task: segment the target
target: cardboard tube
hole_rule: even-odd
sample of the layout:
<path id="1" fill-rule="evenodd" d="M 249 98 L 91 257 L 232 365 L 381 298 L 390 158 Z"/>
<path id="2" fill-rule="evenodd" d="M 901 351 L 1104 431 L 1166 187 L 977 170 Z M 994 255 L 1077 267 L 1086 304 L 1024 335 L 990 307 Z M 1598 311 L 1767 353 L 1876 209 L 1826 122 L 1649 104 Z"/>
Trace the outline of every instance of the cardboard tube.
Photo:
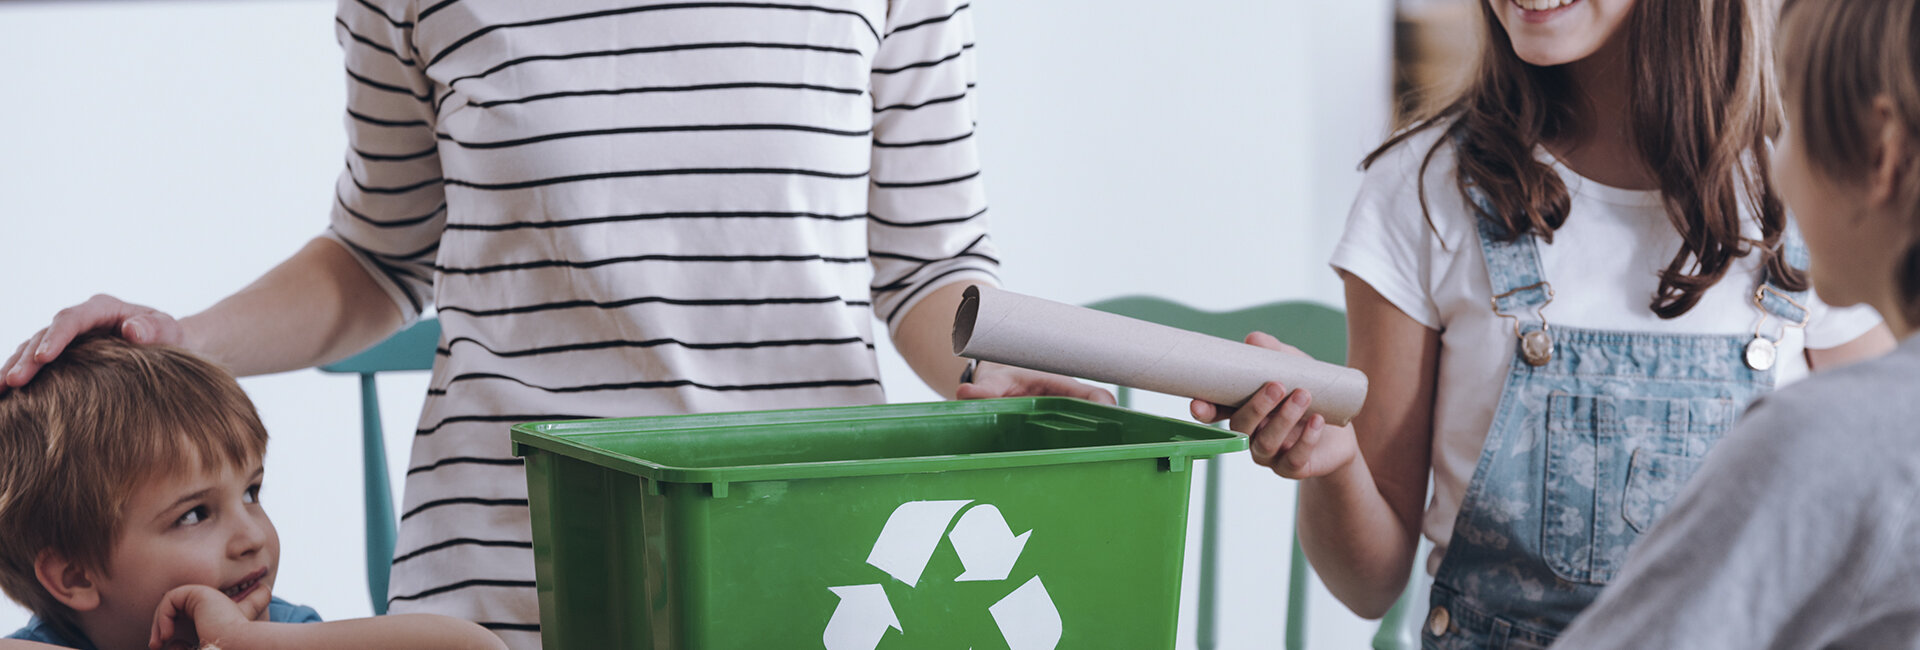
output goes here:
<path id="1" fill-rule="evenodd" d="M 1193 398 L 1237 408 L 1269 381 L 1277 381 L 1289 389 L 1306 388 L 1313 396 L 1310 412 L 1321 414 L 1329 424 L 1345 425 L 1363 405 L 1369 380 L 1360 371 L 1225 339 L 1081 307 L 1054 302 L 989 287 L 975 286 L 966 289 L 954 323 L 953 344 L 958 356 Z"/>

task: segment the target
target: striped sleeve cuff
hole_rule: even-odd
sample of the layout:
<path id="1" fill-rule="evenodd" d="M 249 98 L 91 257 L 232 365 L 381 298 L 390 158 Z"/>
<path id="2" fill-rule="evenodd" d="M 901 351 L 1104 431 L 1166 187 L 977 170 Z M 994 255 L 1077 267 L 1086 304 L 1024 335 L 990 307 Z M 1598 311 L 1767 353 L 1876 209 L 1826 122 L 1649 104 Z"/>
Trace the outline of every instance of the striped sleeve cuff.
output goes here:
<path id="1" fill-rule="evenodd" d="M 396 273 L 378 261 L 367 252 L 344 238 L 330 226 L 320 235 L 337 243 L 348 252 L 399 309 L 404 318 L 403 328 L 419 320 L 427 304 L 423 297 L 430 292 L 430 283 L 421 286 L 415 279 Z"/>

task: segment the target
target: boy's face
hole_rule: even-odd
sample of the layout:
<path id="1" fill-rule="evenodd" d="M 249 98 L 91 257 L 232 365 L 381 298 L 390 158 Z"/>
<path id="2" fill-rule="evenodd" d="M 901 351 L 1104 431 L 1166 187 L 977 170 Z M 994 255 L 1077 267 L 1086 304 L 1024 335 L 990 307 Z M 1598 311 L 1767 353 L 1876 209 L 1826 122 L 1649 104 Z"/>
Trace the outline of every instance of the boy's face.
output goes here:
<path id="1" fill-rule="evenodd" d="M 1806 157 L 1797 120 L 1797 106 L 1789 105 L 1785 127 L 1776 143 L 1773 180 L 1782 200 L 1795 217 L 1811 258 L 1810 277 L 1822 301 L 1835 306 L 1859 304 L 1872 298 L 1859 290 L 1869 258 L 1860 254 L 1875 247 L 1870 238 L 1881 236 L 1862 227 L 1865 207 L 1861 188 L 1841 186 L 1815 171 Z"/>
<path id="2" fill-rule="evenodd" d="M 136 639 L 143 648 L 159 603 L 168 590 L 187 585 L 208 585 L 225 593 L 257 620 L 266 620 L 279 554 L 278 534 L 257 500 L 264 472 L 259 459 L 252 459 L 245 468 L 228 466 L 212 471 L 196 466 L 190 471 L 164 472 L 140 485 L 127 503 L 120 536 L 112 549 L 107 570 L 95 578 L 101 607 L 85 617 L 113 629 L 88 631 L 94 636 Z M 107 638 L 95 638 L 102 647 L 111 646 Z"/>

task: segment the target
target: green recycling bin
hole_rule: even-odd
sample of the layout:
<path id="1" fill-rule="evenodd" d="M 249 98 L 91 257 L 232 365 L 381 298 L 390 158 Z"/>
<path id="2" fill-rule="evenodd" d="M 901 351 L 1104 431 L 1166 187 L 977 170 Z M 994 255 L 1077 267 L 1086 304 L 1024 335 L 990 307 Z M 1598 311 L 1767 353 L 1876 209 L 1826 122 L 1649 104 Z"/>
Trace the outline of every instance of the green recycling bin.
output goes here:
<path id="1" fill-rule="evenodd" d="M 1246 449 L 1246 439 L 1229 431 L 1061 397 L 1010 399 L 522 424 L 512 427 L 513 452 L 526 460 L 544 646 L 552 650 L 600 648 L 702 649 L 745 648 L 905 649 L 1168 648 L 1174 646 L 1192 459 Z"/>

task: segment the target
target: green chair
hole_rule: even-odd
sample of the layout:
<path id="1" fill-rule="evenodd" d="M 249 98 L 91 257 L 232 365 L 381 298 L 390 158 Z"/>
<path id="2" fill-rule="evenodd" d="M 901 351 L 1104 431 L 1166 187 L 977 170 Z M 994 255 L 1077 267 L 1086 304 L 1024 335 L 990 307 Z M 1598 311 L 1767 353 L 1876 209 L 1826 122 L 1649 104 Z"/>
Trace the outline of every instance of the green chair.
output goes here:
<path id="1" fill-rule="evenodd" d="M 1346 331 L 1344 314 L 1336 309 L 1310 302 L 1277 302 L 1222 313 L 1204 312 L 1159 297 L 1133 296 L 1094 302 L 1089 308 L 1237 341 L 1256 329 L 1271 334 L 1321 361 L 1344 364 L 1346 357 Z M 1217 648 L 1217 567 L 1220 473 L 1209 467 L 1204 487 L 1197 600 L 1196 643 L 1203 650 Z M 1285 646 L 1289 650 L 1306 648 L 1308 580 L 1311 572 L 1297 534 L 1293 535 Z M 1415 591 L 1411 582 L 1408 589 L 1383 620 L 1372 644 L 1376 650 L 1408 650 L 1418 643 L 1402 619 Z M 1122 407 L 1130 404 L 1132 390 L 1120 386 L 1115 394 Z"/>
<path id="2" fill-rule="evenodd" d="M 388 581 L 397 534 L 397 524 L 388 474 L 375 375 L 381 372 L 431 370 L 440 336 L 440 326 L 435 318 L 425 318 L 377 345 L 348 359 L 321 367 L 322 372 L 360 375 L 366 543 L 366 567 L 369 594 L 375 616 L 387 612 Z"/>

